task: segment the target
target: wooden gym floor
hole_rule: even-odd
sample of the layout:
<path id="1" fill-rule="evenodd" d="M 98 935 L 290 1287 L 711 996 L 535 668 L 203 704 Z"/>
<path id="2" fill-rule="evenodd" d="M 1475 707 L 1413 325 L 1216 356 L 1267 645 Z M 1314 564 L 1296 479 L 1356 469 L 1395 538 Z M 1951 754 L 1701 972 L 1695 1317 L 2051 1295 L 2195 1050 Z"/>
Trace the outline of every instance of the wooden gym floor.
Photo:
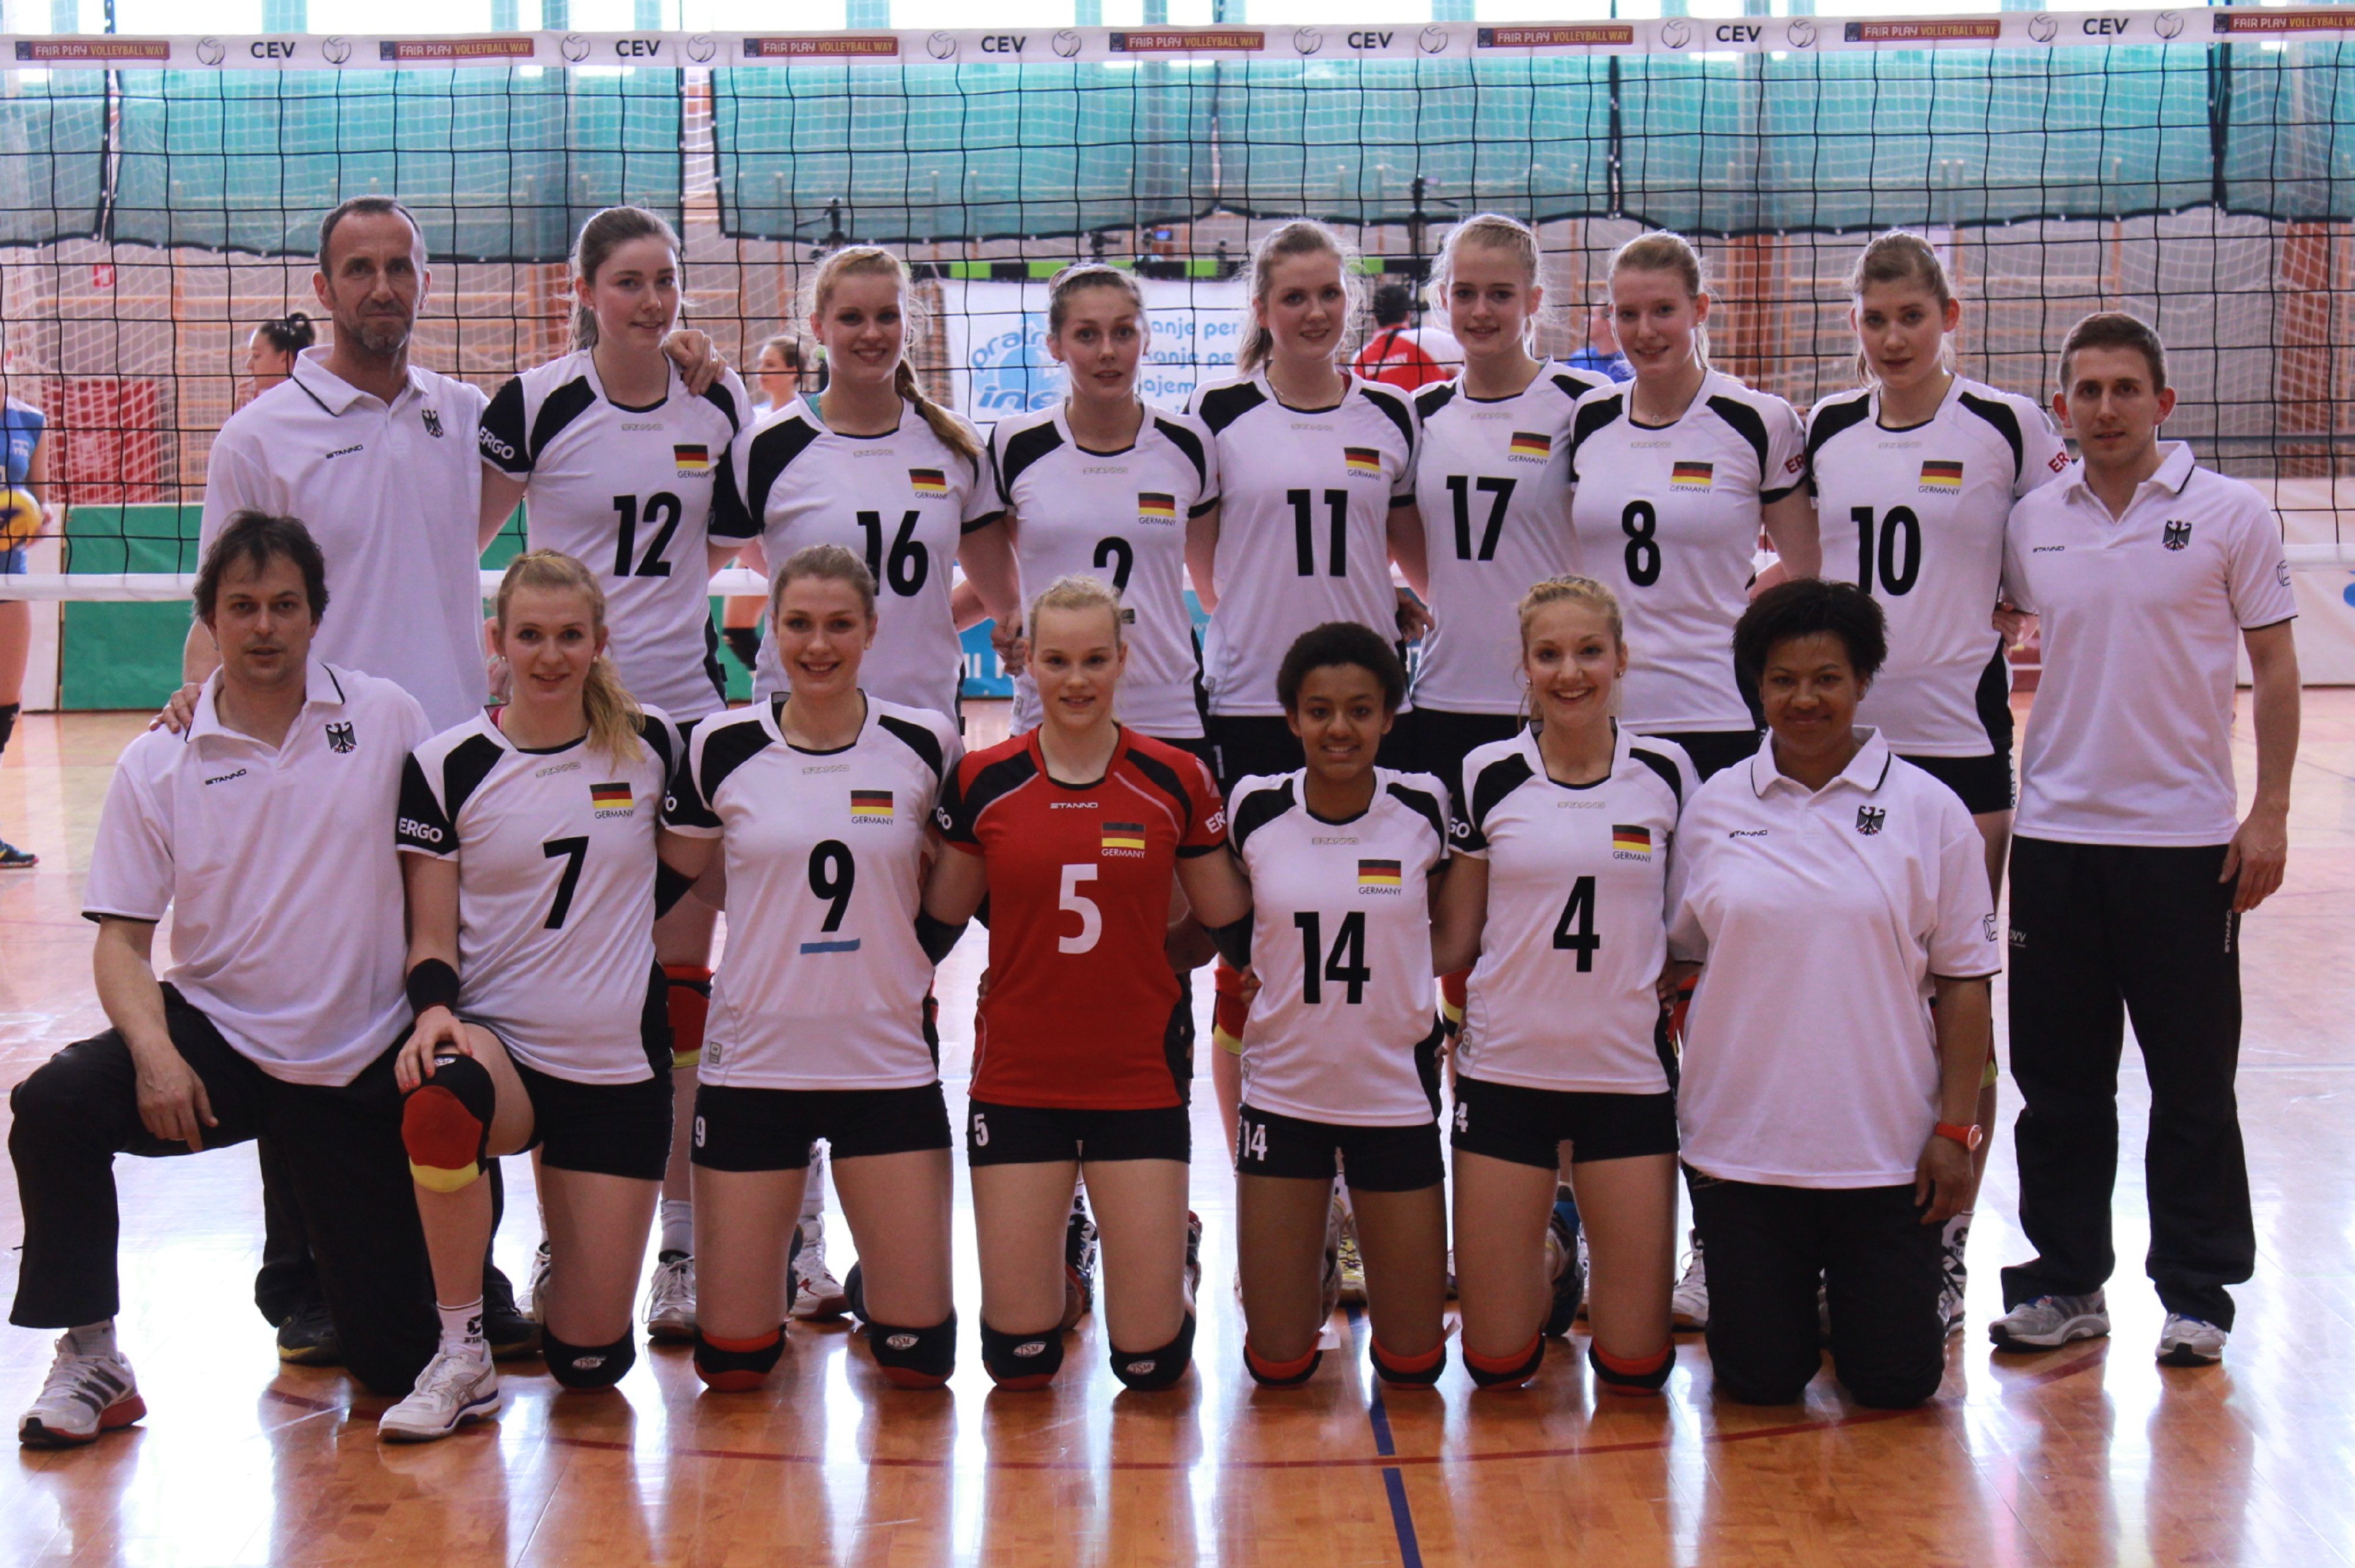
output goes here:
<path id="1" fill-rule="evenodd" d="M 1382 1397 L 1364 1368 L 1360 1327 L 1337 1317 L 1340 1349 L 1304 1392 L 1255 1392 L 1241 1369 L 1228 1190 L 1208 1083 L 1196 1097 L 1195 1202 L 1208 1226 L 1197 1371 L 1171 1394 L 1127 1394 L 1110 1375 L 1093 1320 L 1082 1324 L 1058 1386 L 1044 1394 L 994 1394 L 976 1360 L 970 1224 L 958 1232 L 964 1354 L 947 1395 L 890 1391 L 841 1327 L 796 1328 L 773 1388 L 759 1395 L 708 1395 L 677 1349 L 646 1353 L 613 1397 L 562 1396 L 533 1362 L 512 1371 L 506 1418 L 434 1446 L 380 1448 L 372 1429 L 381 1405 L 329 1371 L 281 1370 L 249 1295 L 261 1230 L 250 1147 L 179 1161 L 123 1160 L 123 1335 L 151 1410 L 139 1426 L 75 1453 L 19 1452 L 0 1472 L 0 1563 L 2348 1563 L 2355 1560 L 2355 1053 L 2345 1021 L 2355 1010 L 2355 692 L 2309 692 L 2287 886 L 2247 924 L 2243 1093 L 2261 1254 L 2222 1369 L 2158 1370 L 2150 1355 L 2161 1315 L 2137 1266 L 2147 1241 L 2138 1160 L 2120 1170 L 2113 1338 L 2030 1360 L 1992 1358 L 1982 1324 L 1998 1310 L 1997 1265 L 2021 1257 L 2009 1136 L 1998 1138 L 1972 1243 L 1971 1329 L 1953 1342 L 1945 1390 L 1924 1411 L 1861 1413 L 1819 1384 L 1803 1406 L 1761 1412 L 1713 1402 L 1705 1349 L 1688 1336 L 1664 1400 L 1597 1398 L 1574 1338 L 1523 1393 L 1476 1396 L 1456 1366 L 1434 1393 Z M 0 1083 L 13 1084 L 58 1047 L 100 1029 L 79 904 L 83 867 L 113 758 L 142 720 L 112 715 L 28 719 L 0 768 L 0 832 L 44 855 L 39 870 L 0 879 Z M 50 1336 L 0 1329 L 0 1406 L 10 1418 L 38 1389 Z M 943 971 L 952 1097 L 962 1089 L 976 955 L 971 944 Z M 536 1239 L 527 1161 L 509 1162 L 518 1192 L 499 1253 L 519 1283 Z M 14 1290 L 17 1207 L 0 1199 L 0 1287 Z M 2146 1097 L 2130 1055 L 2124 1096 L 2126 1147 L 2139 1148 Z M 979 705 L 975 741 L 1003 732 L 1003 709 Z M 838 1222 L 828 1253 L 839 1273 L 852 1253 Z"/>

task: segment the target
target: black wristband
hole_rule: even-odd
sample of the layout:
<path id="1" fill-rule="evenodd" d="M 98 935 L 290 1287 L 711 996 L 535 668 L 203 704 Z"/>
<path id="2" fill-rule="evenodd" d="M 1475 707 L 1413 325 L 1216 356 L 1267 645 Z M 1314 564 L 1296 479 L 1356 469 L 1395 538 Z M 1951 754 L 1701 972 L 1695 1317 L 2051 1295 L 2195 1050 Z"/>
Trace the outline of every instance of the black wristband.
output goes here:
<path id="1" fill-rule="evenodd" d="M 969 922 L 951 923 L 941 921 L 920 908 L 914 922 L 916 936 L 928 959 L 936 966 L 954 949 L 966 929 Z"/>
<path id="2" fill-rule="evenodd" d="M 419 963 L 408 971 L 405 989 L 413 1015 L 420 1016 L 433 1007 L 440 1006 L 454 1011 L 460 997 L 460 979 L 451 964 L 438 958 L 429 958 Z"/>
<path id="3" fill-rule="evenodd" d="M 655 891 L 655 906 L 657 918 L 666 915 L 693 887 L 695 880 L 676 869 L 666 862 L 658 860 Z"/>
<path id="4" fill-rule="evenodd" d="M 1226 925 L 1209 930 L 1222 959 L 1233 968 L 1241 970 L 1250 967 L 1253 917 L 1249 914 Z"/>

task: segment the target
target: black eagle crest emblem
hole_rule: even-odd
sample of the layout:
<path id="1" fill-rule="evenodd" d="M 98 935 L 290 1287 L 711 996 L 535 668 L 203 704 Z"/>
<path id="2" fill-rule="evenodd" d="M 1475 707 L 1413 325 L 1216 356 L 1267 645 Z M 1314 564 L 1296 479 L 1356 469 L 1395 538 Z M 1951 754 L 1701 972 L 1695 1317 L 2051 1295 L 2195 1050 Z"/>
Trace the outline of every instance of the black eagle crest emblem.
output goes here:
<path id="1" fill-rule="evenodd" d="M 357 743 L 353 724 L 349 721 L 332 721 L 325 726 L 325 737 L 332 751 L 339 755 L 356 751 Z"/>
<path id="2" fill-rule="evenodd" d="M 1856 824 L 1857 831 L 1863 835 L 1871 836 L 1880 832 L 1885 821 L 1886 813 L 1883 808 L 1870 805 L 1860 805 L 1858 810 Z"/>
<path id="3" fill-rule="evenodd" d="M 421 421 L 428 434 L 438 439 L 443 435 L 443 428 L 437 411 L 430 407 L 421 411 Z"/>
<path id="4" fill-rule="evenodd" d="M 2165 523 L 2162 540 L 2163 547 L 2171 551 L 2179 551 L 2187 548 L 2190 538 L 2192 526 L 2190 521 L 2170 520 Z"/>

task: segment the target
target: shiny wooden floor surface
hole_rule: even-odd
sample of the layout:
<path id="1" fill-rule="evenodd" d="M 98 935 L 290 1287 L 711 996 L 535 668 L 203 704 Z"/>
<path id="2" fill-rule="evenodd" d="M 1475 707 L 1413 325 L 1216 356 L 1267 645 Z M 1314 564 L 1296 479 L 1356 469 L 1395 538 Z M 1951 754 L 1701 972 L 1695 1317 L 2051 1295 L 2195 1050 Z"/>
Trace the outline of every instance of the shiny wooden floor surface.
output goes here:
<path id="1" fill-rule="evenodd" d="M 80 1452 L 18 1452 L 0 1474 L 0 1563 L 2355 1563 L 2355 1051 L 2345 1022 L 2355 1011 L 2355 692 L 2309 693 L 2287 887 L 2247 923 L 2243 1097 L 2261 1253 L 2224 1367 L 2163 1371 L 2150 1358 L 2161 1314 L 2137 1266 L 2147 1241 L 2138 1160 L 2119 1172 L 2113 1338 L 2033 1359 L 1992 1358 L 1981 1325 L 1998 1309 L 1996 1266 L 2020 1257 L 2009 1137 L 2000 1138 L 1972 1242 L 1971 1329 L 1954 1342 L 1943 1392 L 1920 1413 L 1862 1413 L 1819 1384 L 1804 1405 L 1764 1412 L 1714 1402 L 1705 1349 L 1689 1337 L 1664 1400 L 1598 1398 L 1574 1339 L 1525 1392 L 1476 1396 L 1457 1366 L 1433 1393 L 1381 1396 L 1365 1369 L 1359 1325 L 1336 1319 L 1344 1347 L 1304 1392 L 1255 1392 L 1241 1369 L 1229 1192 L 1207 1083 L 1197 1098 L 1194 1200 L 1208 1227 L 1197 1371 L 1170 1394 L 1127 1394 L 1110 1375 L 1093 1320 L 1082 1325 L 1058 1386 L 1042 1394 L 993 1394 L 976 1359 L 970 1223 L 960 1222 L 962 1365 L 947 1394 L 890 1391 L 841 1328 L 797 1328 L 773 1389 L 756 1395 L 708 1395 L 679 1350 L 646 1353 L 613 1396 L 561 1395 L 533 1362 L 511 1372 L 506 1418 L 435 1446 L 379 1447 L 372 1400 L 333 1371 L 280 1369 L 249 1293 L 261 1232 L 250 1149 L 165 1163 L 123 1159 L 123 1335 L 152 1413 L 140 1426 Z M 27 720 L 0 768 L 0 834 L 42 852 L 39 870 L 0 878 L 0 1083 L 14 1084 L 57 1047 L 100 1028 L 78 898 L 111 763 L 137 720 L 85 716 Z M 0 1405 L 9 1416 L 38 1389 L 50 1337 L 0 1329 Z M 943 973 L 953 1098 L 961 1086 L 975 958 L 970 944 Z M 517 1200 L 500 1244 L 519 1282 L 536 1237 L 530 1203 Z M 0 1288 L 14 1290 L 18 1211 L 0 1200 Z M 2139 1147 L 2147 1097 L 2130 1064 L 2123 1094 L 2126 1147 Z M 1005 719 L 986 708 L 973 716 L 975 740 L 994 739 Z M 838 1273 L 851 1255 L 838 1223 L 828 1244 Z"/>

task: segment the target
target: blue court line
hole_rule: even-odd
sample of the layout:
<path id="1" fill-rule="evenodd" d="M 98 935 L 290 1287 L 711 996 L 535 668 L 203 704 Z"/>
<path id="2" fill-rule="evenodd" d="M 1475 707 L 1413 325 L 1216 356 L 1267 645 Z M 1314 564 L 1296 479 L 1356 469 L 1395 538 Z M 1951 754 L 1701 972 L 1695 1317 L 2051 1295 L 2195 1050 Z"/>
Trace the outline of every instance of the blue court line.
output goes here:
<path id="1" fill-rule="evenodd" d="M 1401 1467 L 1387 1465 L 1380 1469 L 1403 1568 L 1423 1568 L 1419 1543 Z M 1380 1377 L 1369 1373 L 1370 1395 L 1368 1411 L 1378 1456 L 1394 1458 L 1396 1451 Z M 1362 1307 L 1353 1304 L 1345 1308 L 1355 1349 L 1362 1356 L 1369 1329 Z"/>

